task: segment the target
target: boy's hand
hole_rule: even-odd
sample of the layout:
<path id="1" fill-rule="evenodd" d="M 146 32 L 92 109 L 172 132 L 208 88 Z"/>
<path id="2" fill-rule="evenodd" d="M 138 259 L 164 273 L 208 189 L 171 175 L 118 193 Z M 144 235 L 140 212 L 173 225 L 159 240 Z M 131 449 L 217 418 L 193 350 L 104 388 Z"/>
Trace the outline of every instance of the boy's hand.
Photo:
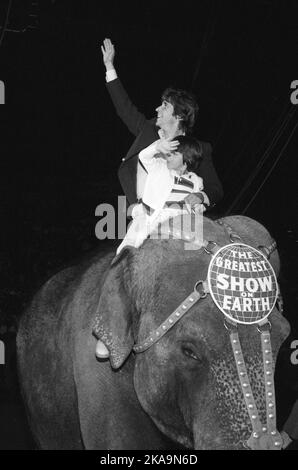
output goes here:
<path id="1" fill-rule="evenodd" d="M 161 153 L 166 154 L 170 153 L 176 150 L 179 144 L 179 141 L 175 140 L 165 139 L 160 139 L 157 143 L 156 148 L 157 152 Z"/>
<path id="2" fill-rule="evenodd" d="M 115 54 L 115 50 L 114 46 L 109 38 L 105 38 L 103 44 L 101 47 L 101 49 L 103 57 L 103 61 L 106 68 L 106 70 L 114 69 L 114 65 L 113 65 Z"/>
<path id="3" fill-rule="evenodd" d="M 187 206 L 189 213 L 203 213 L 206 209 L 203 203 L 202 196 L 204 196 L 200 193 L 191 193 L 185 198 L 185 202 Z"/>
<path id="4" fill-rule="evenodd" d="M 201 204 L 204 202 L 204 198 L 203 194 L 199 193 L 190 193 L 185 199 L 186 202 L 191 205 Z"/>

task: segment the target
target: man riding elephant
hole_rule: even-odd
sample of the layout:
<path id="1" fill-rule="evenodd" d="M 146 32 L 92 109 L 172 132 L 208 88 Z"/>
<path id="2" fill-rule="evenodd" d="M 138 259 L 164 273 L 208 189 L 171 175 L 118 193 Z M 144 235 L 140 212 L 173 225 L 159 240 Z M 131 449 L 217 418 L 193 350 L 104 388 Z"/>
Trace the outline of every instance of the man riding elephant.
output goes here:
<path id="1" fill-rule="evenodd" d="M 102 47 L 103 61 L 106 68 L 106 74 L 107 88 L 117 113 L 132 134 L 137 137 L 122 162 L 118 173 L 121 185 L 130 204 L 134 203 L 142 198 L 146 174 L 143 167 L 139 164 L 138 157 L 140 151 L 161 137 L 171 139 L 179 135 L 189 134 L 193 128 L 197 114 L 198 106 L 192 93 L 182 90 L 170 88 L 163 93 L 161 105 L 156 109 L 157 117 L 149 120 L 140 112 L 131 101 L 117 75 L 114 65 L 115 48 L 110 39 L 105 39 Z M 210 143 L 202 142 L 203 155 L 199 176 L 203 178 L 204 184 L 204 191 L 189 195 L 186 201 L 190 204 L 205 204 L 207 209 L 212 207 L 223 198 L 223 190 L 212 161 L 212 151 Z"/>

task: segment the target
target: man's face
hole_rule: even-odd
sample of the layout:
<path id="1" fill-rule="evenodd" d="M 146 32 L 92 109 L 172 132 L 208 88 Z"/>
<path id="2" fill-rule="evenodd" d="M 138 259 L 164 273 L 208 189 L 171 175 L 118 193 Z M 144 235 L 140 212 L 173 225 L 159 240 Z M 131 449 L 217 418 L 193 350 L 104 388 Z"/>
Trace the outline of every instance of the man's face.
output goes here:
<path id="1" fill-rule="evenodd" d="M 167 101 L 163 101 L 161 105 L 157 108 L 156 107 L 157 117 L 156 125 L 162 129 L 164 128 L 168 128 L 173 126 L 177 126 L 178 122 L 179 124 L 179 119 L 172 113 L 174 113 L 174 109 L 173 105 L 169 102 Z"/>
<path id="2" fill-rule="evenodd" d="M 167 165 L 168 169 L 177 171 L 178 173 L 182 173 L 186 170 L 186 165 L 187 164 L 183 163 L 183 156 L 181 152 L 176 151 L 166 155 Z"/>

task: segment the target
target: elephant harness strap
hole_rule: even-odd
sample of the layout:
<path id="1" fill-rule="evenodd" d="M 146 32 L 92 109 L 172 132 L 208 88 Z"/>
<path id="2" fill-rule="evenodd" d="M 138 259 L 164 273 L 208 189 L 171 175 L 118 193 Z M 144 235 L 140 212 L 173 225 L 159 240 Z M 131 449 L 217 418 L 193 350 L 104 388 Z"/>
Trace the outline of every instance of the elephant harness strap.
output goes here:
<path id="1" fill-rule="evenodd" d="M 193 292 L 188 296 L 162 324 L 143 341 L 134 346 L 135 353 L 141 353 L 145 351 L 158 341 L 183 317 L 196 302 L 205 298 L 210 294 L 217 306 L 225 315 L 224 325 L 229 332 L 231 344 L 241 387 L 252 428 L 251 437 L 242 445 L 253 450 L 281 450 L 282 440 L 276 428 L 276 415 L 274 377 L 274 363 L 272 355 L 270 336 L 271 325 L 267 318 L 270 314 L 276 302 L 281 302 L 278 286 L 274 271 L 267 258 L 276 248 L 275 240 L 267 247 L 259 246 L 258 250 L 243 243 L 241 239 L 228 224 L 221 221 L 216 221 L 227 230 L 230 238 L 231 244 L 220 247 L 213 241 L 204 241 L 203 248 L 208 255 L 213 255 L 209 264 L 208 275 L 205 281 L 200 280 L 195 284 Z M 231 263 L 231 253 L 238 253 L 240 258 L 246 254 L 250 260 L 255 259 L 258 267 L 263 267 L 268 276 L 259 281 L 262 288 L 270 281 L 273 287 L 269 301 L 270 305 L 262 299 L 262 295 L 257 301 L 257 305 L 263 304 L 263 311 L 259 312 L 254 311 L 247 315 L 245 309 L 241 309 L 238 315 L 238 308 L 240 304 L 240 297 L 235 300 L 235 309 L 233 317 L 226 305 L 222 305 L 220 300 L 223 295 L 218 295 L 218 290 L 215 286 L 216 275 L 221 275 L 221 280 L 223 284 L 227 277 L 226 270 L 222 269 L 221 263 L 223 263 L 225 255 L 229 255 L 226 264 Z M 262 424 L 258 412 L 247 372 L 237 328 L 237 323 L 248 324 L 256 324 L 261 339 L 264 373 L 266 404 L 266 423 Z M 249 279 L 238 279 L 239 284 L 248 283 L 248 290 L 255 290 L 258 281 L 256 277 Z M 248 305 L 250 298 L 245 296 L 242 306 Z M 185 240 L 190 239 L 186 236 Z"/>

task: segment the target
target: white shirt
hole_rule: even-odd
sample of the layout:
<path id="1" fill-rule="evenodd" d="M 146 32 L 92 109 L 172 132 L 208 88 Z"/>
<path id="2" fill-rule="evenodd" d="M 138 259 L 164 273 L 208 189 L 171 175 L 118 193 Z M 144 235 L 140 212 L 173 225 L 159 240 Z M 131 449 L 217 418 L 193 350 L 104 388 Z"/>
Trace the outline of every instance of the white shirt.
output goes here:
<path id="1" fill-rule="evenodd" d="M 137 168 L 137 194 L 137 198 L 139 199 L 143 199 L 143 195 L 146 182 L 147 174 L 143 167 L 141 166 L 139 162 L 138 161 Z M 159 129 L 158 134 L 160 138 L 164 137 L 163 133 L 164 134 L 162 129 Z M 140 156 L 143 151 L 141 151 L 139 155 L 139 159 L 140 157 Z"/>
<path id="2" fill-rule="evenodd" d="M 167 162 L 165 158 L 159 157 L 154 157 L 157 153 L 156 149 L 158 141 L 156 141 L 141 151 L 139 155 L 139 159 L 146 170 L 141 167 L 146 177 L 142 198 L 144 203 L 155 210 L 161 209 L 167 201 L 181 201 L 189 194 L 193 192 L 198 192 L 203 190 L 203 179 L 192 172 L 188 172 L 180 176 L 175 170 L 169 170 L 167 166 Z M 184 180 L 186 184 L 182 184 Z M 189 181 L 191 184 L 187 184 Z"/>

